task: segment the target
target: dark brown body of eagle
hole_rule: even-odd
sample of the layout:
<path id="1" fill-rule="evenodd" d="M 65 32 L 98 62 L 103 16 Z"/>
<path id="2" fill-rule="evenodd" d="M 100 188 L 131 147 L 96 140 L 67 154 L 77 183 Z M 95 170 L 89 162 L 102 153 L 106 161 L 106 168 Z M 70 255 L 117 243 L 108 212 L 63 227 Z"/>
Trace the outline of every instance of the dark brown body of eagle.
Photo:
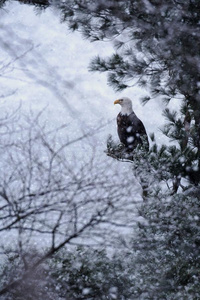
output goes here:
<path id="1" fill-rule="evenodd" d="M 142 144 L 144 143 L 146 149 L 149 150 L 149 144 L 147 134 L 144 126 L 141 120 L 137 117 L 132 108 L 132 102 L 129 98 L 125 97 L 124 97 L 120 99 L 119 99 L 114 102 L 114 104 L 120 104 L 121 108 L 121 112 L 118 114 L 117 118 L 118 132 L 119 138 L 121 142 L 125 147 L 125 151 L 127 152 L 131 152 L 135 149 L 138 144 Z"/>
<path id="2" fill-rule="evenodd" d="M 149 145 L 146 131 L 144 126 L 141 120 L 136 116 L 134 112 L 133 112 L 129 115 L 122 115 L 120 112 L 117 117 L 117 123 L 118 127 L 117 128 L 120 141 L 125 145 L 127 151 L 130 152 L 139 144 L 142 144 L 144 140 L 146 144 L 149 149 Z"/>

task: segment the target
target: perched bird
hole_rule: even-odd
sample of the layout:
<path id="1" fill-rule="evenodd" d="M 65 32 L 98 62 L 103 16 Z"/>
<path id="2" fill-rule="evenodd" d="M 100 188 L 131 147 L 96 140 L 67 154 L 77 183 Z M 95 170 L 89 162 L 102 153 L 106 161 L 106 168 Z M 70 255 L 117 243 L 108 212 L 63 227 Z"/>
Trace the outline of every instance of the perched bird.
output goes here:
<path id="1" fill-rule="evenodd" d="M 149 149 L 149 144 L 147 134 L 144 126 L 141 120 L 137 117 L 132 108 L 132 102 L 129 98 L 125 97 L 122 98 L 115 101 L 114 100 L 114 104 L 120 104 L 121 106 L 121 112 L 118 114 L 117 119 L 117 126 L 119 138 L 121 142 L 125 147 L 125 151 L 127 152 L 131 152 L 135 149 L 138 144 L 143 144 L 143 141 L 148 151 Z"/>

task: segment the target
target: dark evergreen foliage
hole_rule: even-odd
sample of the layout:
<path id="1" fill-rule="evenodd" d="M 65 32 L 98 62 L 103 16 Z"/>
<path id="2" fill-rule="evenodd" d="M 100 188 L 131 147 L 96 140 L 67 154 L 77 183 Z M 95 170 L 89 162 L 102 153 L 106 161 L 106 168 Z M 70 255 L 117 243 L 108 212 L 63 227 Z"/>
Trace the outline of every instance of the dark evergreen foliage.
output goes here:
<path id="1" fill-rule="evenodd" d="M 141 287 L 138 282 L 136 285 L 140 299 L 164 299 L 168 300 L 191 299 L 198 299 L 200 294 L 199 282 L 200 276 L 199 266 L 200 261 L 199 238 L 200 226 L 199 187 L 198 189 L 187 192 L 182 195 L 179 194 L 172 197 L 162 194 L 155 196 L 153 200 L 146 202 L 144 206 L 140 209 L 141 215 L 148 221 L 146 226 L 141 225 L 138 233 L 137 242 L 133 240 L 133 247 L 137 254 L 136 262 L 137 268 L 137 278 L 141 278 L 143 283 Z"/>
<path id="2" fill-rule="evenodd" d="M 41 299 L 45 300 L 62 299 L 70 300 L 91 299 L 97 300 L 116 299 L 122 300 L 131 298 L 133 287 L 131 277 L 130 267 L 121 258 L 117 257 L 109 258 L 104 250 L 99 250 L 85 249 L 82 247 L 71 251 L 64 249 L 56 254 L 52 259 L 39 266 L 37 270 L 32 273 L 29 277 L 25 278 L 17 285 L 13 287 L 5 297 L 1 296 L 3 300 L 30 300 Z M 24 270 L 24 262 L 18 256 L 14 256 L 8 253 L 6 262 L 1 268 L 1 281 L 0 286 L 11 280 L 17 279 Z M 32 264 L 32 259 L 40 257 L 40 253 L 32 249 L 26 256 L 27 262 Z"/>

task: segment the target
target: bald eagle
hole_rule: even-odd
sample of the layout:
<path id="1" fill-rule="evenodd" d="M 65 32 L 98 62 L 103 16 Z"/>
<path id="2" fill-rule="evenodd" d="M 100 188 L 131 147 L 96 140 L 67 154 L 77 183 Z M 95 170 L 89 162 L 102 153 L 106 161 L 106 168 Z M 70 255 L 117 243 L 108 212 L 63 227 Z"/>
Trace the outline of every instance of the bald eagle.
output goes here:
<path id="1" fill-rule="evenodd" d="M 139 144 L 143 144 L 144 141 L 146 149 L 149 150 L 149 144 L 147 134 L 144 126 L 141 120 L 137 117 L 132 108 L 132 103 L 130 99 L 126 97 L 122 97 L 124 98 L 119 99 L 114 102 L 114 104 L 120 104 L 121 106 L 121 112 L 118 114 L 117 119 L 117 123 L 118 135 L 121 142 L 125 147 L 125 151 L 129 153 L 133 151 L 136 147 Z"/>

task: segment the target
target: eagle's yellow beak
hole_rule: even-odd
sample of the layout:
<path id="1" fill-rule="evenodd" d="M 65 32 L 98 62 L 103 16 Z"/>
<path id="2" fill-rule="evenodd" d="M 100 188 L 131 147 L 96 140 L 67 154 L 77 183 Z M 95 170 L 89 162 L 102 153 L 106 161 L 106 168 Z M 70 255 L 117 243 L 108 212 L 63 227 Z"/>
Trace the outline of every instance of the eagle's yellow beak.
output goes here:
<path id="1" fill-rule="evenodd" d="M 120 100 L 118 100 L 120 99 L 116 100 L 115 99 L 114 104 L 120 104 Z"/>

